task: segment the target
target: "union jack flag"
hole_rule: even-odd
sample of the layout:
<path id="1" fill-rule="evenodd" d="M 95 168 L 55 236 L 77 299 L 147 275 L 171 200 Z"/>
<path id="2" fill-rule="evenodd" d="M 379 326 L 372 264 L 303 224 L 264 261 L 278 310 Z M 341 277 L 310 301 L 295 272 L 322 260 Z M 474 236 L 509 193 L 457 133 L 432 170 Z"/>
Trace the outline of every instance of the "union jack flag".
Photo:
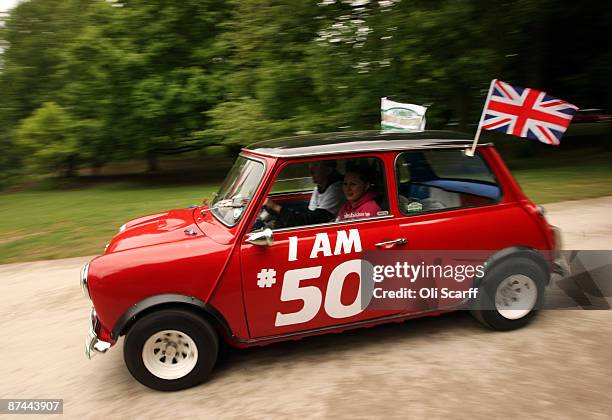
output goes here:
<path id="1" fill-rule="evenodd" d="M 558 145 L 561 137 L 569 125 L 575 112 L 579 108 L 562 100 L 557 99 L 548 95 L 544 92 L 532 89 L 513 86 L 500 80 L 494 79 L 491 85 L 481 124 L 482 129 L 498 131 L 517 136 L 535 139 L 547 144 Z"/>

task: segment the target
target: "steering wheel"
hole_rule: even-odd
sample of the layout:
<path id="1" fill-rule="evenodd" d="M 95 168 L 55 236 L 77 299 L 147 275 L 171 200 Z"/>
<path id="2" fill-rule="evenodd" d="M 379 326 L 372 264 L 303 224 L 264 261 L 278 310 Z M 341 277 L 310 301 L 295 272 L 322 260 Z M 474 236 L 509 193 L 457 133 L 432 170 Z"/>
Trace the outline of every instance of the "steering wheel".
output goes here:
<path id="1" fill-rule="evenodd" d="M 273 213 L 264 207 L 260 212 L 256 219 L 252 230 L 256 230 L 266 228 L 276 228 L 280 227 L 280 222 L 275 218 Z"/>

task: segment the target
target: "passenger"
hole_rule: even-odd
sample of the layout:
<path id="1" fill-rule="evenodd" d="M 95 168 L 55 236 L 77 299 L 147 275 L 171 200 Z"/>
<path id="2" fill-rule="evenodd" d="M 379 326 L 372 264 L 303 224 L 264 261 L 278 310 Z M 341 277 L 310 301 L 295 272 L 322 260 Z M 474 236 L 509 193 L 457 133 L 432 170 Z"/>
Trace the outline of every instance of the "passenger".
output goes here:
<path id="1" fill-rule="evenodd" d="M 300 211 L 283 206 L 268 198 L 263 205 L 271 213 L 272 217 L 280 223 L 282 227 L 299 226 L 323 223 L 333 220 L 337 214 L 338 210 L 345 200 L 342 191 L 342 176 L 336 169 L 336 160 L 325 160 L 311 163 L 309 167 L 312 179 L 316 186 L 312 193 L 307 210 Z"/>
<path id="2" fill-rule="evenodd" d="M 339 209 L 337 221 L 370 217 L 376 216 L 383 210 L 375 200 L 380 194 L 370 190 L 371 186 L 371 176 L 369 168 L 353 169 L 349 169 L 345 175 L 343 185 L 343 189 L 347 202 Z"/>

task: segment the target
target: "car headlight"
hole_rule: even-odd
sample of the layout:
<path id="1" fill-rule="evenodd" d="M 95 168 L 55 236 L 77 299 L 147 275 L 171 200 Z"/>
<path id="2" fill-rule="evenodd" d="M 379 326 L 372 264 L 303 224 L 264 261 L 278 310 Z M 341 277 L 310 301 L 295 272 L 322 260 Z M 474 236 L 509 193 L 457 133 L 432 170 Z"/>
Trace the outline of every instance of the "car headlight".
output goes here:
<path id="1" fill-rule="evenodd" d="M 80 277 L 80 284 L 83 295 L 90 300 L 90 296 L 88 286 L 88 277 L 89 263 L 87 263 L 81 268 Z"/>

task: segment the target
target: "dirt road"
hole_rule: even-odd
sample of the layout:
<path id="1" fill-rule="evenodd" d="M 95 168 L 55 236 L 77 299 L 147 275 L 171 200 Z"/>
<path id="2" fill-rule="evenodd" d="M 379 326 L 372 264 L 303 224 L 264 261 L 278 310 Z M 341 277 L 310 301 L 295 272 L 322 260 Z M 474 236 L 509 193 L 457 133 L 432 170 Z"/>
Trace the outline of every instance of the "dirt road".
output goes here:
<path id="1" fill-rule="evenodd" d="M 0 374 L 0 398 L 64 398 L 64 417 L 75 418 L 143 418 L 236 418 L 348 416 L 359 418 L 390 417 L 565 418 L 608 418 L 612 412 L 612 311 L 555 310 L 542 312 L 528 328 L 506 333 L 493 332 L 483 328 L 466 313 L 460 313 L 245 350 L 230 350 L 210 381 L 195 388 L 177 393 L 161 393 L 147 389 L 132 379 L 123 363 L 121 342 L 106 355 L 86 360 L 83 349 L 89 306 L 78 289 L 78 271 L 88 258 L 71 259 L 0 266 Z M 566 249 L 612 249 L 612 197 L 547 205 L 549 219 L 564 229 Z"/>

